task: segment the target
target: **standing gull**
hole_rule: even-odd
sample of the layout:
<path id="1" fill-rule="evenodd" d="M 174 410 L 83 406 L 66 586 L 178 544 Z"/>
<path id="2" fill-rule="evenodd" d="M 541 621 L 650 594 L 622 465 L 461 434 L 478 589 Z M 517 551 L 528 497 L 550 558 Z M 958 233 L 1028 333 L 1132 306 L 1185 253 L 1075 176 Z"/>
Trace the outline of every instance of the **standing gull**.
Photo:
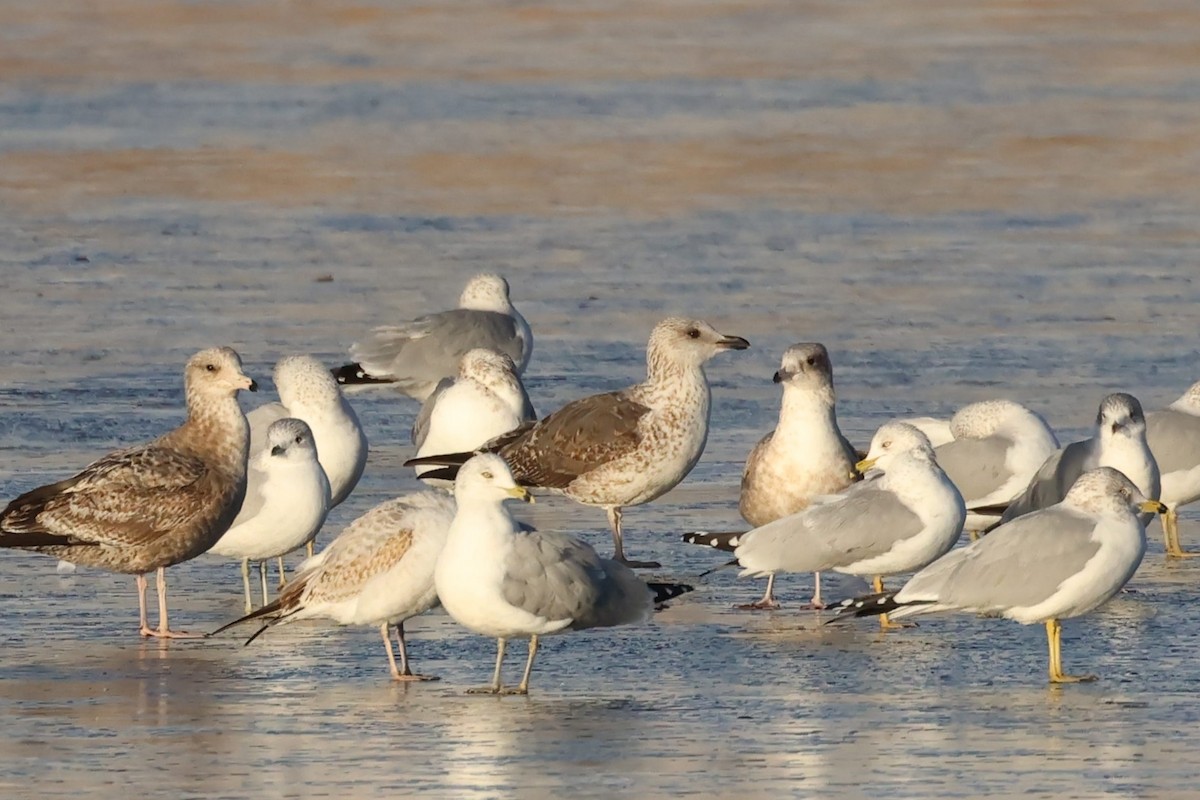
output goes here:
<path id="1" fill-rule="evenodd" d="M 841 494 L 746 533 L 740 539 L 734 552 L 745 576 L 769 575 L 779 571 L 800 572 L 830 570 L 852 575 L 873 577 L 876 591 L 882 591 L 882 577 L 917 570 L 948 552 L 961 533 L 966 512 L 961 495 L 938 466 L 931 446 L 923 433 L 905 423 L 893 422 L 880 427 L 873 438 L 867 458 L 858 464 L 859 470 L 875 469 L 861 482 L 850 485 Z M 892 627 L 884 615 L 883 628 Z"/>
<path id="2" fill-rule="evenodd" d="M 1152 412 L 1146 418 L 1146 438 L 1161 475 L 1162 490 L 1160 500 L 1168 507 L 1162 522 L 1167 555 L 1174 557 L 1192 557 L 1198 554 L 1185 552 L 1180 546 L 1178 528 L 1178 508 L 1200 499 L 1200 382 L 1194 384 L 1177 400 L 1165 409 Z"/>
<path id="3" fill-rule="evenodd" d="M 836 416 L 836 400 L 830 359 L 826 348 L 820 343 L 797 343 L 788 348 L 773 379 L 783 390 L 777 428 L 761 439 L 749 455 L 742 477 L 739 512 L 750 525 L 758 527 L 803 510 L 817 497 L 840 492 L 859 478 L 854 466 L 857 459 L 855 450 L 840 432 Z M 745 532 L 715 534 L 699 532 L 684 537 L 685 541 L 733 550 Z M 770 572 L 764 597 L 741 608 L 770 609 L 779 607 L 773 596 L 775 573 Z M 819 572 L 814 575 L 815 592 L 808 608 L 822 608 Z"/>
<path id="4" fill-rule="evenodd" d="M 1033 477 L 1022 495 L 1010 504 L 1001 516 L 1001 524 L 1031 512 L 1061 502 L 1077 479 L 1085 472 L 1100 467 L 1111 467 L 1120 471 L 1147 497 L 1157 498 L 1161 488 L 1159 471 L 1146 439 L 1146 422 L 1139 401 L 1128 393 L 1114 393 L 1105 397 L 1100 404 L 1096 424 L 1096 434 L 1090 439 L 1070 444 L 1050 456 Z M 1150 514 L 1142 519 L 1143 525 L 1149 522 Z"/>
<path id="5" fill-rule="evenodd" d="M 461 357 L 470 349 L 482 347 L 504 353 L 514 360 L 518 373 L 523 373 L 529 361 L 533 341 L 528 322 L 511 304 L 508 282 L 498 274 L 482 274 L 470 279 L 460 296 L 458 308 L 422 316 L 404 324 L 375 327 L 349 349 L 354 362 L 333 371 L 338 382 L 347 385 L 390 385 L 422 402 L 432 393 L 442 379 L 455 375 Z"/>
<path id="6" fill-rule="evenodd" d="M 483 446 L 482 450 L 500 453 L 521 485 L 560 492 L 583 504 L 605 507 L 614 539 L 614 559 L 635 567 L 659 567 L 659 563 L 630 561 L 624 554 L 621 523 L 623 507 L 643 504 L 662 496 L 686 477 L 701 456 L 707 438 L 711 396 L 703 364 L 722 350 L 745 350 L 750 344 L 741 337 L 723 335 L 704 321 L 670 317 L 654 327 L 647 348 L 647 379 L 624 390 L 579 398 L 533 425 L 522 427 Z M 451 469 L 435 471 L 438 477 L 453 477 L 456 465 L 464 463 L 473 453 L 456 453 L 410 460 L 406 465 L 447 464 Z"/>
<path id="7" fill-rule="evenodd" d="M 188 360 L 184 373 L 188 418 L 181 426 L 147 444 L 111 453 L 71 478 L 24 493 L 0 512 L 0 546 L 37 550 L 75 563 L 135 575 L 140 607 L 140 635 L 167 638 L 186 635 L 168 628 L 165 568 L 193 558 L 207 551 L 231 525 L 245 496 L 249 428 L 235 396 L 240 389 L 256 390 L 256 384 L 242 373 L 240 357 L 229 347 L 203 350 Z M 159 628 L 149 628 L 145 598 L 146 574 L 157 570 Z"/>
<path id="8" fill-rule="evenodd" d="M 379 504 L 357 519 L 285 586 L 277 600 L 217 630 L 214 634 L 251 619 L 265 620 L 265 624 L 248 640 L 247 644 L 270 627 L 282 623 L 311 618 L 330 619 L 342 625 L 378 625 L 387 653 L 393 679 L 404 681 L 437 679 L 415 674 L 410 670 L 403 622 L 426 611 L 438 603 L 434 583 L 434 569 L 455 515 L 455 502 L 443 492 L 427 491 L 413 493 Z M 388 631 L 394 626 L 401 659 L 398 667 Z"/>
<path id="9" fill-rule="evenodd" d="M 916 574 L 898 591 L 848 600 L 839 618 L 889 613 L 895 618 L 952 610 L 1009 618 L 1022 624 L 1045 623 L 1048 641 L 1050 682 L 1057 683 L 1095 680 L 1095 676 L 1072 676 L 1062 672 L 1060 620 L 1084 615 L 1106 602 L 1134 575 L 1146 548 L 1145 527 L 1135 512 L 1165 512 L 1165 506 L 1147 497 L 1119 471 L 1107 467 L 1087 472 L 1073 484 L 1063 501 L 1000 526 L 991 534 L 963 548 L 952 551 Z"/>
<path id="10" fill-rule="evenodd" d="M 212 554 L 241 559 L 246 613 L 253 609 L 249 579 L 249 561 L 258 561 L 263 606 L 268 602 L 266 572 L 268 559 L 279 557 L 311 542 L 321 528 L 329 508 L 331 494 L 328 480 L 319 463 L 313 435 L 308 425 L 300 419 L 287 418 L 273 422 L 267 432 L 267 448 L 249 461 L 246 496 L 237 517 L 229 529 L 210 550 Z"/>
<path id="11" fill-rule="evenodd" d="M 535 413 L 513 362 L 507 355 L 478 347 L 463 356 L 456 379 L 443 379 L 438 388 L 424 403 L 412 430 L 413 441 L 417 448 L 417 457 L 472 450 L 524 423 L 536 421 Z M 416 472 L 418 477 L 433 468 L 418 466 Z M 453 482 L 430 480 L 441 485 L 451 486 Z"/>
<path id="12" fill-rule="evenodd" d="M 450 616 L 473 632 L 498 639 L 497 656 L 492 684 L 472 693 L 526 694 L 540 636 L 575 630 L 645 622 L 657 603 L 690 590 L 687 586 L 643 583 L 626 565 L 599 557 L 587 543 L 562 534 L 535 531 L 521 532 L 502 502 L 513 497 L 532 501 L 527 489 L 518 486 L 503 459 L 486 453 L 471 459 L 460 468 L 454 489 L 458 508 L 435 570 L 435 583 L 442 605 Z M 501 670 L 508 638 L 530 638 L 529 651 L 522 682 L 515 688 L 502 688 Z"/>

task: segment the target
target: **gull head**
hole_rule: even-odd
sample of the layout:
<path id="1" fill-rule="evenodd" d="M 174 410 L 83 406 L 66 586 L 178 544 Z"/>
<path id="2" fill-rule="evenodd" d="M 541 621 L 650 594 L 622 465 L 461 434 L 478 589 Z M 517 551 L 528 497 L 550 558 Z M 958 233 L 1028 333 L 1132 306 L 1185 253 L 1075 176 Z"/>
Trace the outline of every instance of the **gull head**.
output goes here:
<path id="1" fill-rule="evenodd" d="M 296 463 L 315 462 L 317 458 L 316 444 L 311 430 L 307 423 L 297 418 L 286 418 L 275 421 L 267 430 L 268 450 L 268 458 Z"/>
<path id="2" fill-rule="evenodd" d="M 1114 516 L 1136 515 L 1140 513 L 1166 513 L 1167 507 L 1156 499 L 1148 499 L 1121 471 L 1108 467 L 1101 467 L 1087 472 L 1079 477 L 1068 492 L 1062 503 L 1095 515 Z"/>
<path id="3" fill-rule="evenodd" d="M 833 377 L 832 366 L 826 347 L 819 343 L 798 343 L 790 346 L 783 355 L 780 368 L 773 376 L 774 383 L 805 388 L 832 388 Z"/>
<path id="4" fill-rule="evenodd" d="M 503 313 L 508 313 L 512 310 L 509 285 L 505 278 L 497 274 L 491 273 L 485 273 L 474 276 L 466 285 L 459 298 L 459 307 L 465 309 Z"/>
<path id="5" fill-rule="evenodd" d="M 237 352 L 229 347 L 217 347 L 200 351 L 189 359 L 185 368 L 185 387 L 188 396 L 221 397 L 234 396 L 240 390 L 257 391 L 257 383 L 242 373 L 242 362 Z"/>
<path id="6" fill-rule="evenodd" d="M 934 461 L 933 449 L 927 436 L 914 426 L 902 422 L 894 421 L 885 424 L 878 429 L 873 438 L 866 458 L 856 464 L 856 470 L 865 473 L 868 469 L 877 468 L 886 471 L 888 464 L 901 455 L 914 454 Z"/>
<path id="7" fill-rule="evenodd" d="M 1096 423 L 1100 439 L 1105 440 L 1117 436 L 1145 440 L 1146 422 L 1140 402 L 1131 395 L 1124 393 L 1114 393 L 1105 397 L 1100 404 Z"/>
<path id="8" fill-rule="evenodd" d="M 481 454 L 471 458 L 460 468 L 455 481 L 455 497 L 460 505 L 481 501 L 499 504 L 508 499 L 515 498 L 528 502 L 534 502 L 528 490 L 517 485 L 506 462 L 499 456 L 492 454 Z"/>
<path id="9" fill-rule="evenodd" d="M 336 380 L 327 367 L 311 355 L 290 355 L 280 359 L 274 368 L 273 377 L 282 404 L 290 409 L 299 406 L 321 407 L 337 403 L 342 396 Z"/>
<path id="10" fill-rule="evenodd" d="M 488 387 L 512 384 L 516 379 L 517 372 L 515 364 L 508 355 L 486 348 L 476 348 L 466 352 L 460 359 L 458 372 L 459 378 L 474 380 Z"/>
<path id="11" fill-rule="evenodd" d="M 718 353 L 727 350 L 745 350 L 750 346 L 748 341 L 741 337 L 722 334 L 705 321 L 671 316 L 657 324 L 650 335 L 647 350 L 647 356 L 652 372 L 658 364 L 671 364 L 687 367 L 699 367 Z"/>

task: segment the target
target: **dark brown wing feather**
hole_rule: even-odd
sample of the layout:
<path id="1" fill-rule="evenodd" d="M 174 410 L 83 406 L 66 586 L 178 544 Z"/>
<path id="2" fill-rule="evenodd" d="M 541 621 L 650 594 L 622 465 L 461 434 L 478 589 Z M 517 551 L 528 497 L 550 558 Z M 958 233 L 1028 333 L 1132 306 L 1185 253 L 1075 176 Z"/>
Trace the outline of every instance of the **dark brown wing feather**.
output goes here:
<path id="1" fill-rule="evenodd" d="M 546 488 L 565 488 L 577 478 L 604 464 L 631 453 L 640 443 L 639 422 L 650 408 L 627 397 L 623 391 L 585 397 L 571 403 L 529 427 L 524 434 L 501 446 L 497 452 L 508 462 L 517 481 L 523 485 Z"/>

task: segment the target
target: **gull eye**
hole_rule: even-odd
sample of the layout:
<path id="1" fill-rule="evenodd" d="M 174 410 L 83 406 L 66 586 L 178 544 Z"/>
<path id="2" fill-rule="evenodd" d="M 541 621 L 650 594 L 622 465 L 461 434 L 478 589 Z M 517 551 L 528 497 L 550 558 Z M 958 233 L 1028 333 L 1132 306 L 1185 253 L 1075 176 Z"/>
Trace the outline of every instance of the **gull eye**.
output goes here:
<path id="1" fill-rule="evenodd" d="M 700 331 L 696 328 L 693 327 L 688 329 L 686 333 L 689 338 L 694 339 L 698 339 L 700 336 Z"/>
<path id="2" fill-rule="evenodd" d="M 809 356 L 806 361 L 806 363 L 810 366 L 815 366 L 816 362 L 816 361 L 815 357 L 811 356 Z"/>
<path id="3" fill-rule="evenodd" d="M 300 436 L 296 436 L 294 441 L 298 444 L 302 443 L 302 437 Z"/>
<path id="4" fill-rule="evenodd" d="M 217 365 L 210 363 L 205 366 L 206 371 L 213 372 L 217 371 Z"/>
<path id="5" fill-rule="evenodd" d="M 481 473 L 481 476 L 486 479 L 491 479 L 494 477 L 491 471 L 485 471 Z"/>

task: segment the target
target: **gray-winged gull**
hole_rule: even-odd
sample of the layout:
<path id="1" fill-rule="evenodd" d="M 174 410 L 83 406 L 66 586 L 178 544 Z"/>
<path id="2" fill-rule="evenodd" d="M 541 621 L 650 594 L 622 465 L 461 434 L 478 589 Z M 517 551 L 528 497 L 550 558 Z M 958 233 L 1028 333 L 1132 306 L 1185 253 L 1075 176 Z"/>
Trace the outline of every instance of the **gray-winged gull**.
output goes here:
<path id="1" fill-rule="evenodd" d="M 898 591 L 848 600 L 839 618 L 887 613 L 896 618 L 951 610 L 1008 618 L 1023 624 L 1045 623 L 1048 641 L 1050 681 L 1056 683 L 1096 679 L 1092 676 L 1074 676 L 1063 673 L 1061 658 L 1060 620 L 1087 614 L 1111 598 L 1133 576 L 1146 550 L 1145 529 L 1136 512 L 1164 512 L 1165 506 L 1148 498 L 1119 471 L 1107 467 L 1086 472 L 1073 485 L 1062 502 L 1002 525 L 986 537 L 951 552 L 920 571 Z"/>
<path id="2" fill-rule="evenodd" d="M 433 572 L 455 514 L 455 502 L 444 492 L 429 490 L 408 494 L 377 505 L 355 520 L 284 587 L 278 600 L 217 630 L 214 634 L 246 621 L 260 619 L 266 623 L 248 640 L 247 644 L 272 625 L 310 618 L 329 619 L 344 625 L 377 625 L 386 648 L 393 679 L 404 681 L 437 679 L 412 673 L 409 664 L 403 623 L 438 604 Z M 394 626 L 401 659 L 397 667 L 389 633 Z"/>
<path id="3" fill-rule="evenodd" d="M 521 532 L 502 502 L 513 497 L 531 501 L 528 490 L 517 485 L 504 460 L 488 453 L 471 459 L 459 471 L 454 489 L 458 509 L 435 570 L 436 590 L 444 608 L 457 622 L 476 633 L 497 638 L 497 657 L 492 684 L 472 693 L 526 694 L 540 636 L 579 630 L 636 623 L 648 619 L 657 603 L 691 589 L 677 584 L 646 584 L 622 563 L 602 558 L 587 544 L 564 534 L 535 531 Z M 502 687 L 501 670 L 508 639 L 529 638 L 529 652 L 522 680 L 516 688 Z"/>
<path id="4" fill-rule="evenodd" d="M 187 420 L 179 427 L 145 445 L 114 452 L 93 463 L 73 477 L 28 492 L 13 500 L 0 514 L 0 547 L 22 548 L 50 554 L 73 563 L 135 575 L 139 598 L 141 635 L 165 638 L 187 635 L 169 629 L 166 596 L 165 568 L 199 556 L 210 548 L 232 524 L 245 494 L 249 429 L 235 395 L 242 389 L 256 390 L 256 384 L 242 373 L 240 357 L 229 347 L 206 349 L 189 358 L 184 371 Z M 149 628 L 145 598 L 146 574 L 157 570 L 159 627 Z"/>
<path id="5" fill-rule="evenodd" d="M 699 460 L 707 439 L 711 396 L 703 364 L 722 350 L 745 350 L 750 344 L 742 337 L 722 335 L 704 321 L 670 317 L 654 327 L 647 348 L 647 377 L 643 382 L 623 390 L 585 397 L 570 403 L 536 423 L 490 442 L 480 449 L 500 453 L 521 485 L 559 492 L 583 504 L 606 508 L 614 540 L 614 558 L 630 566 L 657 567 L 659 563 L 630 561 L 624 554 L 621 522 L 623 507 L 651 502 L 679 484 Z M 472 453 L 456 453 L 410 460 L 405 465 L 430 464 L 451 465 L 449 470 L 437 471 L 437 477 L 453 477 L 455 465 L 465 462 Z"/>
<path id="6" fill-rule="evenodd" d="M 523 373 L 531 353 L 533 341 L 528 323 L 511 303 L 508 283 L 502 276 L 483 273 L 470 279 L 460 296 L 458 308 L 422 316 L 404 324 L 375 327 L 349 349 L 354 363 L 333 370 L 338 382 L 348 386 L 388 385 L 423 402 L 443 379 L 455 375 L 461 358 L 468 350 L 483 347 L 507 354 L 516 364 L 518 373 Z"/>
<path id="7" fill-rule="evenodd" d="M 1200 499 L 1200 382 L 1194 384 L 1178 399 L 1165 409 L 1152 412 L 1146 416 L 1146 438 L 1161 475 L 1161 500 L 1168 509 L 1162 520 L 1166 551 L 1172 557 L 1192 557 L 1198 554 L 1183 551 L 1179 543 L 1178 520 L 1178 508 Z"/>
<path id="8" fill-rule="evenodd" d="M 855 469 L 857 453 L 838 428 L 832 367 L 827 349 L 820 343 L 797 343 L 787 349 L 772 379 L 783 388 L 777 427 L 757 443 L 749 455 L 742 475 L 739 512 L 750 525 L 758 527 L 803 510 L 817 497 L 840 492 L 860 477 Z M 683 536 L 685 541 L 732 551 L 745 532 L 717 533 L 698 532 Z M 769 609 L 780 607 L 772 595 L 776 573 L 770 572 L 764 597 L 740 608 Z M 823 608 L 819 572 L 814 574 L 814 595 L 807 608 Z"/>
<path id="9" fill-rule="evenodd" d="M 263 605 L 268 603 L 266 572 L 269 559 L 279 557 L 311 542 L 323 524 L 330 506 L 330 485 L 318 459 L 312 431 L 304 421 L 294 418 L 284 418 L 271 424 L 267 432 L 267 447 L 248 461 L 246 496 L 238 515 L 227 532 L 214 544 L 209 553 L 241 560 L 246 613 L 253 608 L 249 579 L 249 561 L 258 561 Z"/>

